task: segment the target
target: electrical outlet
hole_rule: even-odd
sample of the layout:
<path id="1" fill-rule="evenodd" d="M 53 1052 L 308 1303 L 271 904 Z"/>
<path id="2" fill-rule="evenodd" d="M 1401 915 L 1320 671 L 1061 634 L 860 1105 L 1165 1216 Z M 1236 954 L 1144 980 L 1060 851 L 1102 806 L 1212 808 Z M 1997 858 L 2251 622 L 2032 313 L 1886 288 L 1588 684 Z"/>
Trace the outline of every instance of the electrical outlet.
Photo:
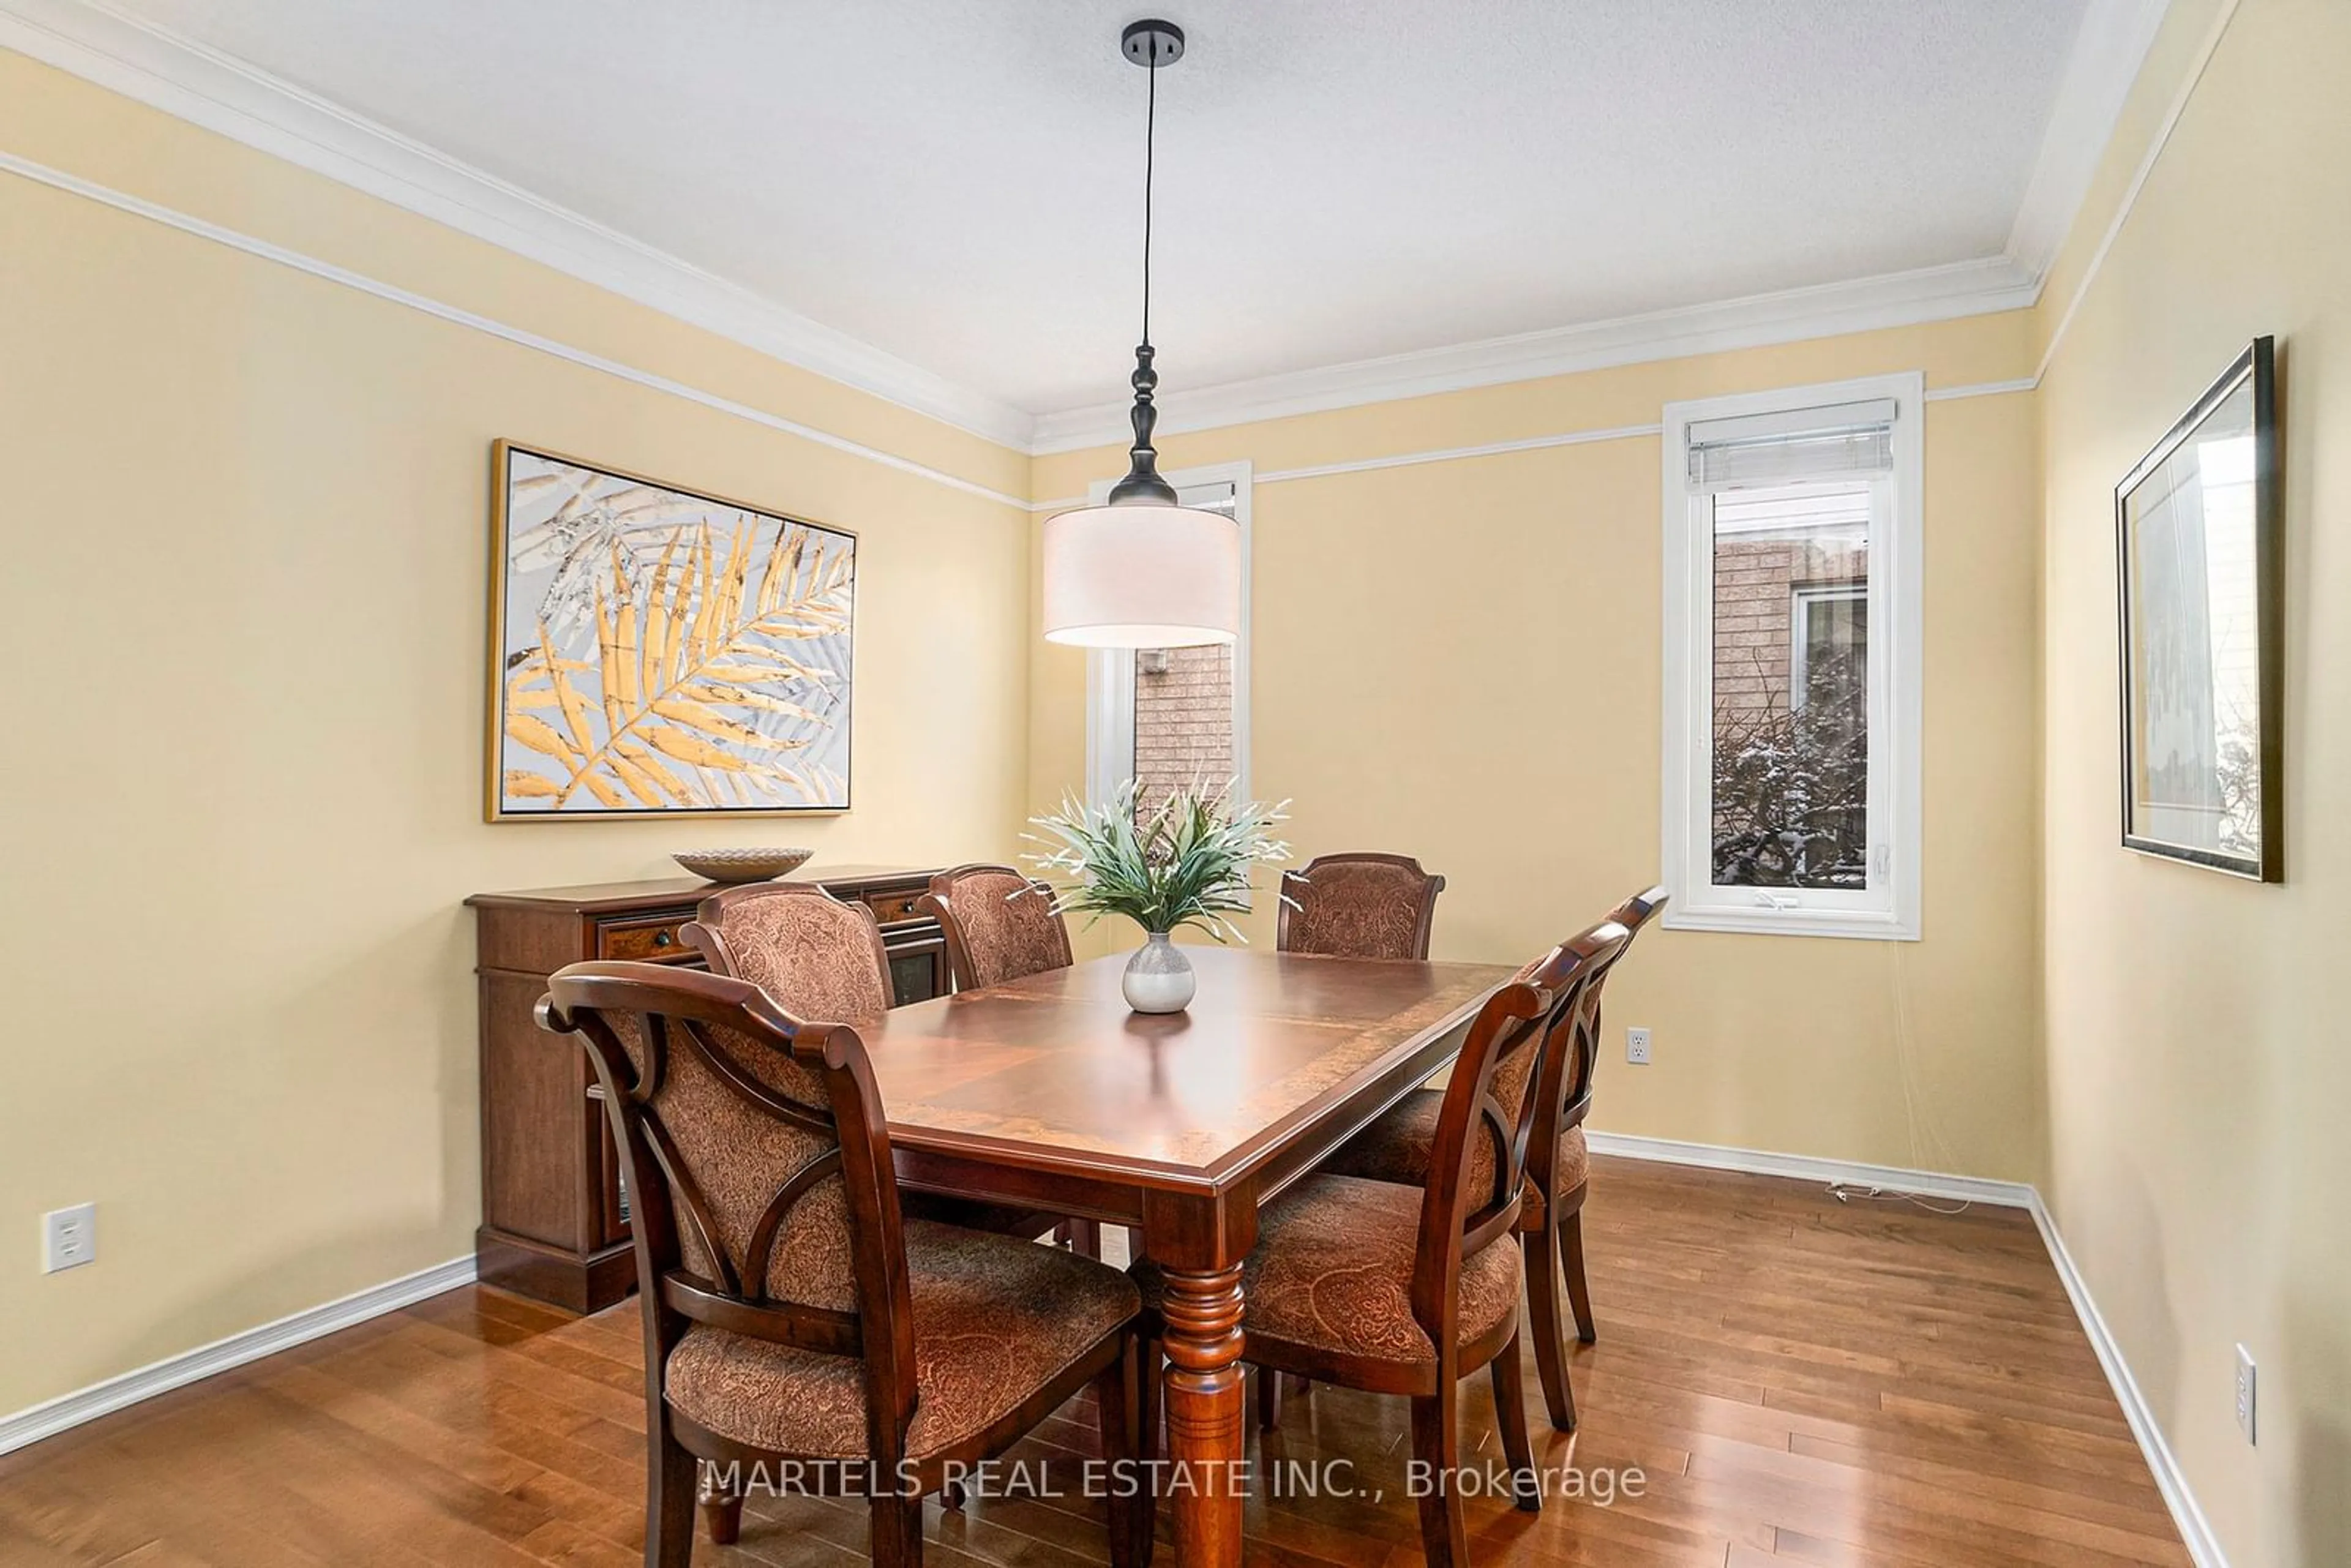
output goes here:
<path id="1" fill-rule="evenodd" d="M 2248 1349 L 2241 1343 L 2235 1347 L 2236 1363 L 2234 1400 L 2236 1421 L 2249 1444 L 2256 1443 L 2256 1364 Z"/>
<path id="2" fill-rule="evenodd" d="M 1648 1064 L 1651 1060 L 1651 1030 L 1646 1027 L 1631 1027 L 1626 1030 L 1626 1061 L 1633 1064 Z"/>
<path id="3" fill-rule="evenodd" d="M 96 1258 L 95 1204 L 85 1204 L 47 1213 L 43 1218 L 44 1252 L 44 1272 L 54 1272 L 92 1262 Z"/>

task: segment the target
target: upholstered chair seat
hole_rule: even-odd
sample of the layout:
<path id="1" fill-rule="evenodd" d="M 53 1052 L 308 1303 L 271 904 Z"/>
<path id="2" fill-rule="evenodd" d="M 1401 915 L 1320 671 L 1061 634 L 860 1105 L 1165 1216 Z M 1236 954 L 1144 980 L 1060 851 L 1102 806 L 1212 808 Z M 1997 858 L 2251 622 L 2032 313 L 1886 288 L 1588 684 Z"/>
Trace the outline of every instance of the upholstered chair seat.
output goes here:
<path id="1" fill-rule="evenodd" d="M 1420 1190 L 1344 1176 L 1315 1175 L 1296 1184 L 1259 1211 L 1259 1242 L 1243 1269 L 1246 1333 L 1253 1352 L 1270 1340 L 1338 1355 L 1433 1369 L 1437 1360 L 1434 1341 L 1414 1316 L 1411 1296 L 1423 1198 Z M 1463 1260 L 1458 1338 L 1464 1351 L 1502 1330 L 1515 1313 L 1520 1289 L 1520 1250 L 1505 1236 Z M 1157 1270 L 1146 1262 L 1133 1270 L 1147 1305 L 1156 1311 L 1162 1288 Z"/>
<path id="2" fill-rule="evenodd" d="M 1064 1251 L 956 1226 L 909 1218 L 904 1225 L 915 1364 L 916 1402 L 904 1457 L 918 1461 L 962 1444 L 1008 1418 L 1035 1389 L 1052 1383 L 1136 1313 L 1136 1287 L 1109 1270 Z M 867 1378 L 862 1359 L 810 1351 L 702 1324 L 690 1328 L 670 1355 L 664 1388 L 670 1406 L 711 1432 L 751 1448 L 817 1457 L 862 1458 L 868 1449 Z"/>
<path id="3" fill-rule="evenodd" d="M 1426 1185 L 1437 1120 L 1442 1104 L 1442 1090 L 1424 1089 L 1414 1092 L 1328 1159 L 1321 1168 L 1324 1173 L 1413 1186 Z M 1589 1178 L 1589 1148 L 1584 1128 L 1576 1124 L 1562 1132 L 1553 1170 L 1563 1189 L 1582 1185 Z"/>
<path id="4" fill-rule="evenodd" d="M 1276 945 L 1281 952 L 1364 959 L 1426 959 L 1428 956 L 1435 904 L 1446 879 L 1424 872 L 1416 859 L 1383 853 L 1362 852 L 1321 856 L 1282 876 Z"/>

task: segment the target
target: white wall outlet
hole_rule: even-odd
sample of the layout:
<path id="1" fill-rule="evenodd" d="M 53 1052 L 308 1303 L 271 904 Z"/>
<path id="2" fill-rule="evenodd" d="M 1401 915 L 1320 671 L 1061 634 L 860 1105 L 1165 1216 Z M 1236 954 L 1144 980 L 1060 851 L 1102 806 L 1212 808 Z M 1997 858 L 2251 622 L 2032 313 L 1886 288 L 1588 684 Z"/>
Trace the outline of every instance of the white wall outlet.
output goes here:
<path id="1" fill-rule="evenodd" d="M 1651 1060 L 1651 1031 L 1647 1027 L 1629 1027 L 1626 1031 L 1626 1061 L 1633 1064 L 1648 1064 Z"/>
<path id="2" fill-rule="evenodd" d="M 2241 1343 L 2235 1347 L 2235 1373 L 2234 1388 L 2235 1419 L 2249 1444 L 2256 1443 L 2256 1364 L 2248 1349 Z"/>
<path id="3" fill-rule="evenodd" d="M 44 1272 L 54 1272 L 92 1262 L 96 1258 L 95 1204 L 84 1204 L 50 1212 L 43 1216 Z"/>

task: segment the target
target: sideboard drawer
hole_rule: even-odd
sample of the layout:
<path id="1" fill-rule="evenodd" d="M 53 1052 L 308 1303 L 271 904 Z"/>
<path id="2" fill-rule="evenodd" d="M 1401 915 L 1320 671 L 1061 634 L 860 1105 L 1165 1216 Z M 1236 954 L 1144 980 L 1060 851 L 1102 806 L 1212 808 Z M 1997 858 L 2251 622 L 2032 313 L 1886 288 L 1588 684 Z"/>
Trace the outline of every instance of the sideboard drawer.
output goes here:
<path id="1" fill-rule="evenodd" d="M 864 897 L 878 923 L 884 925 L 925 918 L 915 908 L 916 902 L 923 894 L 923 889 L 869 892 Z"/>
<path id="2" fill-rule="evenodd" d="M 678 915 L 658 920 L 626 923 L 600 923 L 597 928 L 597 955 L 600 958 L 652 962 L 675 962 L 696 956 L 679 932 L 688 916 Z"/>

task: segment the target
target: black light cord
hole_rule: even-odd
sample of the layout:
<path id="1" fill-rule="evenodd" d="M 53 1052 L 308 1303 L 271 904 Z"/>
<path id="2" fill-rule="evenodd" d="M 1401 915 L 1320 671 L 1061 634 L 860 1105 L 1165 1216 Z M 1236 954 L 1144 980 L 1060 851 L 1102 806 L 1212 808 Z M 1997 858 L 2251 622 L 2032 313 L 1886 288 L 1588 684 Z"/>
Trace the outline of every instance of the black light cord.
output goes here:
<path id="1" fill-rule="evenodd" d="M 1152 241 L 1152 204 L 1155 150 L 1155 82 L 1159 42 L 1155 37 L 1149 43 L 1146 134 L 1146 160 L 1144 241 L 1143 265 L 1142 345 L 1148 346 L 1150 341 L 1149 325 Z"/>

